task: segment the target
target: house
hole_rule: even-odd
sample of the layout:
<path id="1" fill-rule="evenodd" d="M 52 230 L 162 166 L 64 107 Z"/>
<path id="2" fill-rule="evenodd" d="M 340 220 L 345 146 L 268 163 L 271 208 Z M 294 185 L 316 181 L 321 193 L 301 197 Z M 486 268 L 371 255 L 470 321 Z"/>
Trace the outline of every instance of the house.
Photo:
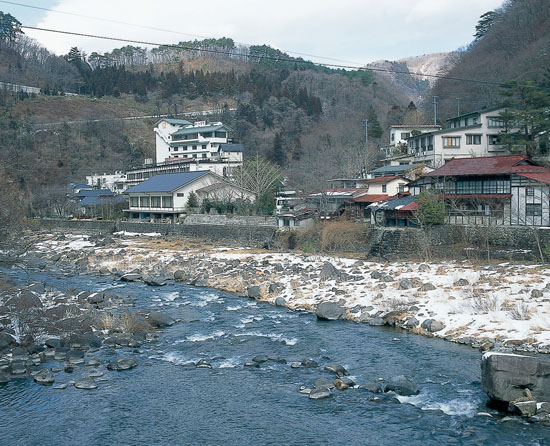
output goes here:
<path id="1" fill-rule="evenodd" d="M 403 164 L 408 163 L 424 163 L 434 168 L 440 167 L 451 159 L 480 157 L 485 156 L 500 156 L 508 154 L 506 146 L 500 143 L 500 135 L 506 131 L 506 125 L 500 114 L 505 111 L 505 107 L 499 106 L 476 111 L 458 116 L 447 120 L 449 124 L 449 128 L 412 136 L 407 139 L 407 154 L 399 157 L 399 163 Z"/>
<path id="2" fill-rule="evenodd" d="M 413 196 L 405 196 L 391 200 L 387 200 L 369 205 L 371 224 L 378 226 L 393 226 L 404 227 L 409 226 L 413 227 L 418 225 L 417 221 L 414 215 L 414 211 L 418 209 L 418 205 L 416 202 L 417 197 Z"/>
<path id="3" fill-rule="evenodd" d="M 393 176 L 400 176 L 411 181 L 413 181 L 422 176 L 434 170 L 434 169 L 423 164 L 398 164 L 397 163 L 380 167 L 369 172 L 369 176 L 376 178 L 376 177 Z"/>
<path id="4" fill-rule="evenodd" d="M 300 209 L 292 210 L 276 214 L 279 229 L 290 229 L 298 227 L 304 227 L 311 226 L 314 222 L 314 218 L 315 212 L 313 209 L 305 208 Z"/>
<path id="5" fill-rule="evenodd" d="M 158 121 L 154 129 L 156 142 L 156 151 L 155 160 L 147 159 L 143 166 L 130 169 L 126 173 L 126 181 L 129 186 L 134 186 L 158 174 L 205 171 L 209 170 L 220 176 L 231 177 L 231 169 L 242 165 L 244 148 L 242 144 L 233 141 L 227 136 L 232 129 L 220 122 L 209 123 L 202 121 L 192 123 L 186 120 L 164 118 Z"/>
<path id="6" fill-rule="evenodd" d="M 113 192 L 117 193 L 121 193 L 126 190 L 128 186 L 126 180 L 126 174 L 121 171 L 117 171 L 113 174 L 94 174 L 86 176 L 86 180 L 87 184 L 93 187 L 102 188 L 106 188 Z"/>
<path id="7" fill-rule="evenodd" d="M 383 151 L 386 158 L 392 158 L 390 157 L 401 155 L 406 153 L 407 140 L 412 136 L 423 133 L 441 130 L 442 126 L 438 125 L 415 124 L 405 125 L 399 125 L 395 124 L 388 127 L 389 133 L 389 144 L 381 147 L 382 152 Z"/>
<path id="8" fill-rule="evenodd" d="M 129 209 L 125 211 L 130 218 L 151 219 L 175 219 L 185 213 L 189 196 L 192 191 L 203 198 L 212 193 L 231 201 L 242 199 L 253 200 L 253 194 L 227 182 L 224 178 L 210 171 L 197 171 L 180 173 L 156 175 L 139 184 L 128 189 L 126 193 L 129 197 Z"/>
<path id="9" fill-rule="evenodd" d="M 448 222 L 455 224 L 510 225 L 525 226 L 550 226 L 550 169 L 542 166 L 522 155 L 511 155 L 507 156 L 495 156 L 449 160 L 446 164 L 409 185 L 412 195 L 418 195 L 423 189 L 436 188 L 445 199 L 449 213 Z"/>

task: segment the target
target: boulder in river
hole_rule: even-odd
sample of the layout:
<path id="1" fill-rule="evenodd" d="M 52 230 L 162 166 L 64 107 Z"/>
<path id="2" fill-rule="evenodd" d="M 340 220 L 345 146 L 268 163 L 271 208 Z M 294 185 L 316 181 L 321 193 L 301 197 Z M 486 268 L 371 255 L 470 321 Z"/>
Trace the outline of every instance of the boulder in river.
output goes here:
<path id="1" fill-rule="evenodd" d="M 481 363 L 481 378 L 482 390 L 493 400 L 497 403 L 509 403 L 525 397 L 526 388 L 537 402 L 550 401 L 550 361 L 538 357 L 492 352 L 488 352 L 483 355 Z"/>
<path id="2" fill-rule="evenodd" d="M 322 302 L 316 307 L 315 313 L 318 319 L 325 320 L 336 320 L 345 319 L 346 312 L 344 307 L 332 302 Z"/>
<path id="3" fill-rule="evenodd" d="M 345 376 L 349 376 L 349 372 L 341 365 L 333 363 L 332 363 L 325 365 L 324 370 L 326 370 L 334 373 L 340 377 Z"/>
<path id="4" fill-rule="evenodd" d="M 173 325 L 175 322 L 175 320 L 169 316 L 163 313 L 157 311 L 153 311 L 148 315 L 147 320 L 151 325 L 158 328 Z"/>
<path id="5" fill-rule="evenodd" d="M 427 319 L 422 322 L 421 327 L 425 330 L 432 333 L 437 332 L 442 330 L 446 327 L 443 323 L 443 322 L 432 319 Z"/>
<path id="6" fill-rule="evenodd" d="M 41 308 L 42 304 L 40 299 L 37 294 L 29 290 L 22 290 L 21 292 L 14 296 L 8 299 L 4 304 L 8 307 L 13 308 L 18 310 L 36 308 Z"/>
<path id="7" fill-rule="evenodd" d="M 88 377 L 81 380 L 75 383 L 74 386 L 75 388 L 85 390 L 92 390 L 97 388 L 97 384 L 95 382 L 93 378 Z"/>
<path id="8" fill-rule="evenodd" d="M 323 387 L 319 388 L 314 388 L 309 394 L 308 398 L 310 399 L 317 400 L 327 398 L 332 396 L 332 395 L 331 391 L 327 388 Z"/>
<path id="9" fill-rule="evenodd" d="M 260 287 L 258 286 L 252 286 L 247 288 L 247 293 L 248 297 L 255 299 L 256 299 L 260 298 L 261 294 Z"/>
<path id="10" fill-rule="evenodd" d="M 127 273 L 120 277 L 120 280 L 126 282 L 133 282 L 141 280 L 142 278 L 141 274 L 137 273 Z"/>
<path id="11" fill-rule="evenodd" d="M 52 373 L 49 369 L 41 369 L 39 372 L 34 375 L 34 381 L 42 385 L 50 385 L 54 383 L 55 379 Z"/>
<path id="12" fill-rule="evenodd" d="M 138 364 L 136 360 L 132 358 L 122 358 L 115 361 L 112 361 L 107 364 L 107 369 L 109 370 L 113 370 L 118 371 L 127 370 L 136 367 Z"/>
<path id="13" fill-rule="evenodd" d="M 392 391 L 399 395 L 404 396 L 408 396 L 417 395 L 419 392 L 418 386 L 403 375 L 401 375 L 394 378 L 387 384 L 385 388 L 385 392 Z"/>
<path id="14" fill-rule="evenodd" d="M 282 297 L 280 296 L 275 299 L 275 306 L 278 306 L 282 307 L 286 306 L 286 300 Z"/>
<path id="15" fill-rule="evenodd" d="M 152 286 L 158 287 L 166 285 L 166 281 L 163 278 L 155 276 L 148 276 L 143 278 L 143 280 L 147 285 Z"/>

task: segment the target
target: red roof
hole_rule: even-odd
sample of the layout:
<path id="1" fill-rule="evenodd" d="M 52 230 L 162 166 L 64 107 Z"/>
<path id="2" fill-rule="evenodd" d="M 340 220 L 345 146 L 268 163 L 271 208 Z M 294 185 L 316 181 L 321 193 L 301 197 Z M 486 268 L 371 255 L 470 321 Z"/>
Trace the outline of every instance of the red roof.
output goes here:
<path id="1" fill-rule="evenodd" d="M 508 156 L 482 157 L 475 158 L 453 159 L 449 161 L 442 167 L 431 172 L 425 175 L 431 177 L 454 176 L 479 175 L 513 174 L 532 173 L 545 173 L 550 174 L 550 169 L 537 165 L 533 162 L 527 159 L 526 155 L 512 155 Z"/>
<path id="2" fill-rule="evenodd" d="M 415 201 L 414 201 L 406 205 L 399 209 L 401 211 L 415 211 L 419 209 L 419 204 Z"/>
<path id="3" fill-rule="evenodd" d="M 541 172 L 525 173 L 517 174 L 520 176 L 534 180 L 542 183 L 549 184 L 550 184 L 550 170 L 545 171 L 547 172 Z"/>
<path id="4" fill-rule="evenodd" d="M 370 184 L 381 183 L 387 183 L 392 181 L 396 179 L 400 179 L 402 177 L 398 176 L 380 176 L 382 177 L 377 177 L 366 181 Z"/>
<path id="5" fill-rule="evenodd" d="M 354 202 L 359 203 L 373 203 L 381 201 L 388 199 L 388 195 L 386 194 L 365 194 L 360 196 L 353 199 Z"/>

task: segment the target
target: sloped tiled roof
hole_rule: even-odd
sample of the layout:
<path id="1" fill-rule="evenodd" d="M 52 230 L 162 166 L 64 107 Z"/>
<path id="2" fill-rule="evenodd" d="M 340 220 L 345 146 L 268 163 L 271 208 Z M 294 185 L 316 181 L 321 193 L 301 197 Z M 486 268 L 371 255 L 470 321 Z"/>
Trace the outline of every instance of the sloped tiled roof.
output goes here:
<path id="1" fill-rule="evenodd" d="M 227 152 L 243 152 L 245 147 L 241 144 L 234 143 L 230 143 L 228 144 L 220 144 L 220 147 L 222 151 Z"/>
<path id="2" fill-rule="evenodd" d="M 162 120 L 157 121 L 156 125 L 160 124 L 159 123 L 164 121 L 171 124 L 176 125 L 192 125 L 192 123 L 186 120 L 178 119 L 166 118 L 160 119 Z"/>
<path id="3" fill-rule="evenodd" d="M 442 167 L 431 172 L 425 175 L 432 177 L 478 175 L 515 174 L 528 173 L 549 173 L 550 169 L 545 168 L 527 159 L 526 155 L 510 155 L 508 156 L 499 156 L 457 159 L 453 159 L 445 163 Z"/>
<path id="4" fill-rule="evenodd" d="M 376 206 L 377 209 L 382 210 L 413 210 L 414 206 L 412 205 L 418 197 L 414 196 L 406 196 L 398 199 L 385 202 L 377 206 L 376 205 L 372 205 L 373 207 Z"/>
<path id="5" fill-rule="evenodd" d="M 354 202 L 359 203 L 373 203 L 385 200 L 387 200 L 389 196 L 386 194 L 365 194 L 360 196 L 353 199 Z"/>
<path id="6" fill-rule="evenodd" d="M 194 172 L 189 172 L 169 174 L 162 174 L 156 175 L 141 183 L 128 189 L 126 192 L 127 194 L 134 193 L 144 193 L 167 192 L 171 192 L 203 176 L 212 173 L 209 171 L 198 171 Z"/>
<path id="7" fill-rule="evenodd" d="M 113 196 L 116 194 L 108 189 L 82 189 L 76 194 L 74 194 L 78 197 L 98 197 L 102 196 L 103 197 Z"/>
<path id="8" fill-rule="evenodd" d="M 545 172 L 534 172 L 517 174 L 520 176 L 537 181 L 542 183 L 549 184 L 550 184 L 550 169 L 546 169 L 548 170 Z"/>
<path id="9" fill-rule="evenodd" d="M 173 133 L 172 132 L 172 136 L 173 136 L 196 133 L 212 132 L 217 131 L 222 129 L 228 131 L 230 131 L 228 127 L 224 125 L 206 125 L 208 126 L 194 127 L 184 128 L 180 129 Z"/>
<path id="10" fill-rule="evenodd" d="M 372 179 L 369 179 L 368 182 L 369 184 L 386 183 L 399 179 L 405 179 L 399 176 L 379 176 L 381 177 L 376 177 Z"/>

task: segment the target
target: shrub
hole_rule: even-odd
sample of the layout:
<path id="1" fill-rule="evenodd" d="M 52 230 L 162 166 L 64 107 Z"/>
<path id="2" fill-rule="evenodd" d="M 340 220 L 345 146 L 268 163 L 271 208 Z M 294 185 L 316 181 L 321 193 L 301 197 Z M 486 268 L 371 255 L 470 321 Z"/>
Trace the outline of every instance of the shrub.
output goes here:
<path id="1" fill-rule="evenodd" d="M 445 218 L 447 214 L 444 201 L 440 196 L 440 191 L 433 189 L 429 189 L 422 192 L 417 200 L 419 207 L 415 213 L 421 226 L 427 226 L 443 224 L 445 222 Z"/>
<path id="2" fill-rule="evenodd" d="M 361 224 L 348 221 L 335 221 L 335 222 L 324 223 L 321 233 L 321 249 L 332 252 L 345 251 L 351 251 L 356 250 L 357 244 L 363 242 L 365 238 L 365 227 Z"/>
<path id="3" fill-rule="evenodd" d="M 523 302 L 518 302 L 515 307 L 514 307 L 507 313 L 515 320 L 527 320 L 531 319 L 531 311 L 530 306 Z"/>

